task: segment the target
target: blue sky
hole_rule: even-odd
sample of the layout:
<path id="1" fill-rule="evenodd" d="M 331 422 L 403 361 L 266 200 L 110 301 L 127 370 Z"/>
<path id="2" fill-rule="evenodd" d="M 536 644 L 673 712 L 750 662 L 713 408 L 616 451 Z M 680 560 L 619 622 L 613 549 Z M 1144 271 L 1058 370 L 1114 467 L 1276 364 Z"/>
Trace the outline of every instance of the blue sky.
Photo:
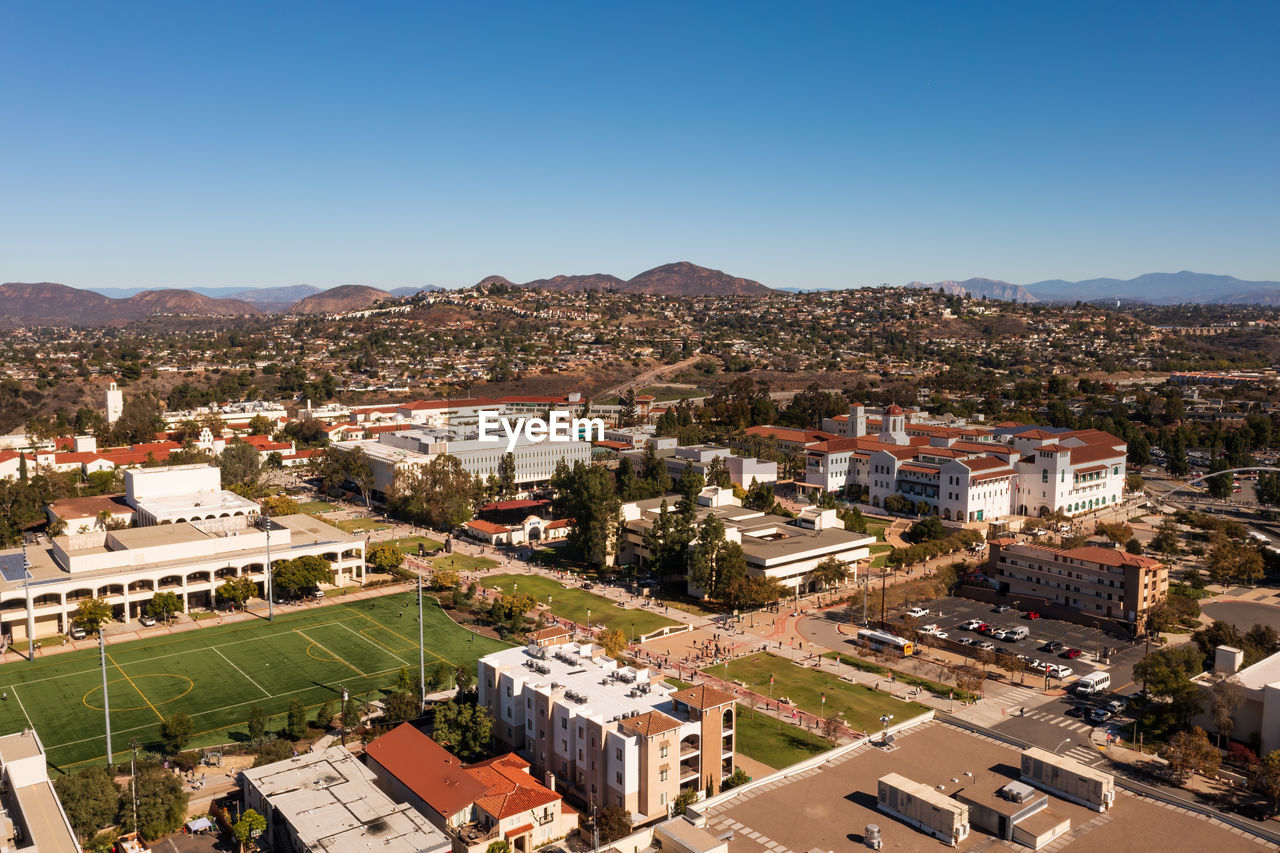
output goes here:
<path id="1" fill-rule="evenodd" d="M 1280 280 L 1280 61 L 1273 40 L 1280 27 L 1278 3 L 615 3 L 5 3 L 0 14 L 0 281 L 53 280 L 81 287 L 470 284 L 491 273 L 520 281 L 562 273 L 610 272 L 625 278 L 662 263 L 686 259 L 780 287 L 841 287 L 987 275 L 1019 283 L 1188 270 Z"/>

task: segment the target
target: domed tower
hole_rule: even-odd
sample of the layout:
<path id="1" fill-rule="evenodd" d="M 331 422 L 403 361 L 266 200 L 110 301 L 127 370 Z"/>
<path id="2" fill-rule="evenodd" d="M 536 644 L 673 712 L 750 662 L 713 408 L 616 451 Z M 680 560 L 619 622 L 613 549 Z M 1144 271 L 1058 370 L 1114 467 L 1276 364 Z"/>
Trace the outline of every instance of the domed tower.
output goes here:
<path id="1" fill-rule="evenodd" d="M 114 379 L 112 379 L 106 392 L 105 401 L 105 413 L 106 421 L 109 426 L 121 417 L 123 409 L 123 394 Z"/>
<path id="2" fill-rule="evenodd" d="M 905 431 L 905 416 L 902 408 L 894 403 L 885 409 L 882 419 L 881 433 L 879 437 L 882 442 L 899 445 L 909 445 L 909 438 Z"/>

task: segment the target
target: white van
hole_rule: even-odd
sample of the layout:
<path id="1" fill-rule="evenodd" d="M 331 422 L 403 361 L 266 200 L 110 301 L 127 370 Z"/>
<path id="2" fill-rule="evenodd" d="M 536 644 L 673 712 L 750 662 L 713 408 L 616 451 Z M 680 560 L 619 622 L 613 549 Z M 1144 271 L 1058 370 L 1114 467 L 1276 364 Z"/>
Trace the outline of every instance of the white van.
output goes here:
<path id="1" fill-rule="evenodd" d="M 1017 641 L 1025 638 L 1029 636 L 1029 629 L 1024 626 L 1016 626 L 1011 628 L 1006 629 L 1004 639 L 1008 641 Z"/>
<path id="2" fill-rule="evenodd" d="M 1096 671 L 1080 678 L 1075 685 L 1075 692 L 1079 695 L 1093 695 L 1109 689 L 1111 681 L 1109 672 Z"/>

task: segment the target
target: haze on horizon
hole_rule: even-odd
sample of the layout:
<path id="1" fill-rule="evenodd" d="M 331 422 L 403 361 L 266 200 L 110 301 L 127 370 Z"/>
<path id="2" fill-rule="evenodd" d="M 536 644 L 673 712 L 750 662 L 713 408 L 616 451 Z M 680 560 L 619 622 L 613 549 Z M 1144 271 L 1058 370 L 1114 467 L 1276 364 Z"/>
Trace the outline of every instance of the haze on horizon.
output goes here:
<path id="1" fill-rule="evenodd" d="M 1270 40 L 1280 26 L 1280 6 L 1270 3 L 1001 4 L 643 4 L 392 4 L 363 8 L 294 3 L 199 6 L 53 2 L 8 6 L 0 20 L 0 111 L 8 130 L 0 139 L 0 281 L 56 281 L 80 288 L 331 286 L 467 286 L 492 273 L 520 282 L 560 274 L 605 272 L 624 277 L 682 259 L 779 287 L 824 288 L 986 277 L 1022 284 L 1186 269 L 1255 280 L 1278 280 L 1280 64 Z"/>

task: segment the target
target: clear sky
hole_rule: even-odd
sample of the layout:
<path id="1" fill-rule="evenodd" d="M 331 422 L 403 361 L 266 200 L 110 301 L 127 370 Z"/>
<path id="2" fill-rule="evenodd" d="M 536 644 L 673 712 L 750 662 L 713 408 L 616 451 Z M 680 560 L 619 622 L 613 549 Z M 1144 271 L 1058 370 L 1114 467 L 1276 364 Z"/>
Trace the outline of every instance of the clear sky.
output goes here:
<path id="1" fill-rule="evenodd" d="M 80 287 L 471 284 L 490 273 L 520 281 L 562 273 L 610 272 L 625 278 L 670 260 L 688 260 L 781 287 L 838 287 L 984 276 L 1021 283 L 1185 270 L 1280 280 L 1280 2 L 999 2 L 473 2 L 430 3 L 40 2 L 0 3 L 0 281 L 58 281 Z"/>

